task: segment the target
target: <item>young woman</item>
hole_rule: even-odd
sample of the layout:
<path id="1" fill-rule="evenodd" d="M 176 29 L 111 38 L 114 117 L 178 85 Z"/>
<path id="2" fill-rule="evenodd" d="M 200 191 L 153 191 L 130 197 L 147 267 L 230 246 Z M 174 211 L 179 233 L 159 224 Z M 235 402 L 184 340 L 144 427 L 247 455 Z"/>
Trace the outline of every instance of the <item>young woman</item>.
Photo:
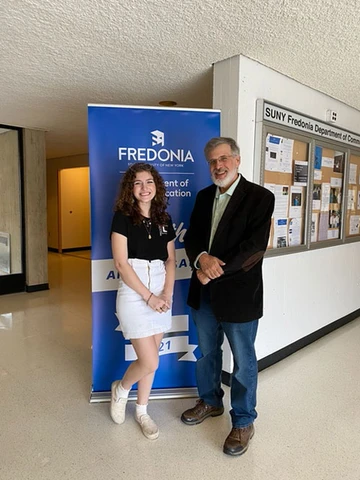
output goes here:
<path id="1" fill-rule="evenodd" d="M 159 348 L 164 332 L 171 328 L 171 307 L 175 276 L 175 251 L 174 242 L 175 234 L 170 216 L 166 211 L 167 201 L 165 186 L 162 178 L 155 168 L 149 164 L 137 163 L 128 168 L 122 179 L 119 194 L 116 202 L 111 231 L 112 250 L 115 266 L 120 274 L 120 280 L 116 303 L 117 316 L 125 339 L 130 339 L 138 359 L 128 367 L 122 379 L 112 383 L 110 413 L 114 422 L 120 424 L 124 422 L 127 399 L 133 383 L 138 385 L 136 410 L 136 418 L 145 436 L 150 439 L 156 439 L 159 434 L 158 428 L 147 412 L 147 406 L 155 372 L 158 366 L 159 356 Z"/>

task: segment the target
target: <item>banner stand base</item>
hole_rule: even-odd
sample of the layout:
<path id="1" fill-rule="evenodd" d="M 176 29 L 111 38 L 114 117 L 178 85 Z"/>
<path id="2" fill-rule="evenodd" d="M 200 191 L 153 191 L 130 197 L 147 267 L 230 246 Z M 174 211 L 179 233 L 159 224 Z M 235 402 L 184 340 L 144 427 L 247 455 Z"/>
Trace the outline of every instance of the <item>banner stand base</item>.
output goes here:
<path id="1" fill-rule="evenodd" d="M 192 387 L 186 388 L 178 387 L 180 388 L 157 389 L 153 389 L 150 395 L 150 399 L 153 400 L 174 399 L 198 397 L 198 391 L 196 387 Z M 111 395 L 111 391 L 105 391 L 101 392 L 91 392 L 90 397 L 90 403 L 101 403 L 110 402 Z M 137 396 L 137 390 L 132 390 L 129 395 L 129 400 L 136 400 Z"/>

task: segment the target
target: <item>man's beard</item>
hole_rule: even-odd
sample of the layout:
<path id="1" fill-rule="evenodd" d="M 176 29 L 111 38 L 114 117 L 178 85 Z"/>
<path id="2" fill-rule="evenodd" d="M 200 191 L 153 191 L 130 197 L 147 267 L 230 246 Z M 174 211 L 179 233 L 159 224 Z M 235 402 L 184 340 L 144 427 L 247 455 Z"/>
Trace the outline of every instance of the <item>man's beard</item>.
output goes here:
<path id="1" fill-rule="evenodd" d="M 217 179 L 215 176 L 215 171 L 211 176 L 212 180 L 215 185 L 221 188 L 225 188 L 229 186 L 233 183 L 237 176 L 238 172 L 237 168 L 233 169 L 235 170 L 229 170 L 227 173 L 226 177 L 223 179 Z"/>

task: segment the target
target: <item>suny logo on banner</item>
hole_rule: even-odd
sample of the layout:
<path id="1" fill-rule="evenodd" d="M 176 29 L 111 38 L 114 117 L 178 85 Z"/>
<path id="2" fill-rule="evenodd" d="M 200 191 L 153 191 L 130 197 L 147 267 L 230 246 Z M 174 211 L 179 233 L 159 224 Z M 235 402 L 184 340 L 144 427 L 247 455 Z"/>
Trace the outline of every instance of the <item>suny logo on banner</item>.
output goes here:
<path id="1" fill-rule="evenodd" d="M 152 136 L 153 134 L 152 141 L 152 146 L 159 145 L 164 146 L 164 132 L 158 131 L 160 130 L 156 130 L 151 132 Z"/>
<path id="2" fill-rule="evenodd" d="M 162 148 L 158 149 L 152 148 L 130 147 L 118 147 L 118 159 L 121 161 L 126 160 L 129 162 L 159 162 L 163 163 L 165 162 L 178 163 L 176 162 L 184 163 L 189 161 L 194 162 L 193 156 L 190 150 L 179 148 L 172 149 Z M 164 147 L 165 143 L 165 133 L 159 130 L 154 130 L 150 132 L 151 145 L 152 147 L 157 146 Z"/>

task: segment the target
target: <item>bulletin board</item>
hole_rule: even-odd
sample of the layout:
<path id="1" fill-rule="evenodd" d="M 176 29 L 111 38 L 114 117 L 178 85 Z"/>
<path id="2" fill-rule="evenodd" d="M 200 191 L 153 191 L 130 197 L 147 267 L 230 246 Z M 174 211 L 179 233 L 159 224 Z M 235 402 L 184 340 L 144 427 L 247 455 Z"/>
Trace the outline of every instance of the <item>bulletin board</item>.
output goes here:
<path id="1" fill-rule="evenodd" d="M 255 141 L 254 178 L 259 179 L 259 183 L 272 192 L 275 197 L 275 207 L 271 222 L 271 230 L 267 249 L 270 256 L 274 256 L 300 252 L 305 250 L 323 248 L 360 240 L 360 135 L 300 114 L 260 99 L 257 103 Z"/>
<path id="2" fill-rule="evenodd" d="M 336 239 L 340 239 L 342 235 L 341 229 L 342 221 L 342 205 L 344 182 L 345 156 L 345 152 L 338 150 L 326 148 L 318 144 L 315 147 L 315 157 L 313 174 L 312 195 L 311 239 L 311 243 Z"/>
<path id="3" fill-rule="evenodd" d="M 263 185 L 275 194 L 275 206 L 272 218 L 268 249 L 274 249 L 300 246 L 306 244 L 305 231 L 305 217 L 307 197 L 308 181 L 309 147 L 309 143 L 294 139 L 268 133 L 266 137 L 266 142 Z"/>
<path id="4" fill-rule="evenodd" d="M 348 184 L 347 206 L 345 226 L 345 234 L 347 238 L 359 237 L 360 233 L 360 156 L 352 154 L 350 154 Z"/>

